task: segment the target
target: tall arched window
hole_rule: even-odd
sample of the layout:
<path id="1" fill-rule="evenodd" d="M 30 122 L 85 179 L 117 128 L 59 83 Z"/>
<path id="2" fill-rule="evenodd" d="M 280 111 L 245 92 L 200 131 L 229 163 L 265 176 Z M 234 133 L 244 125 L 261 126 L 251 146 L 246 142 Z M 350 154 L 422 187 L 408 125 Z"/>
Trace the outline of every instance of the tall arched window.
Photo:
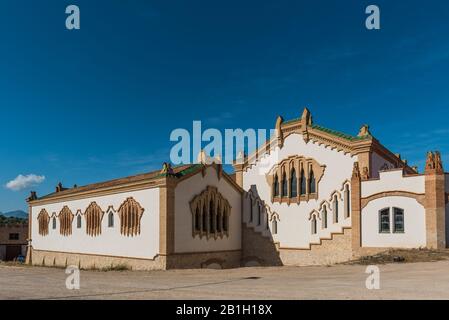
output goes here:
<path id="1" fill-rule="evenodd" d="M 328 224 L 328 217 L 327 210 L 326 206 L 324 206 L 322 212 L 322 228 L 325 229 L 327 228 Z"/>
<path id="2" fill-rule="evenodd" d="M 272 223 L 272 232 L 273 234 L 277 234 L 277 222 L 276 218 L 273 218 Z"/>
<path id="3" fill-rule="evenodd" d="M 262 216 L 261 210 L 262 212 L 260 204 L 257 205 L 258 209 L 258 221 L 257 225 L 260 226 L 261 224 L 261 214 Z"/>
<path id="4" fill-rule="evenodd" d="M 313 235 L 317 233 L 317 224 L 316 215 L 313 215 L 311 222 L 311 232 Z"/>
<path id="5" fill-rule="evenodd" d="M 316 193 L 316 183 L 314 173 L 312 169 L 310 169 L 309 184 L 309 193 Z"/>
<path id="6" fill-rule="evenodd" d="M 283 176 L 282 185 L 282 197 L 288 197 L 288 183 L 286 174 L 284 172 Z"/>
<path id="7" fill-rule="evenodd" d="M 196 232 L 200 232 L 201 230 L 201 221 L 200 208 L 197 207 L 196 209 L 195 216 L 195 230 Z"/>
<path id="8" fill-rule="evenodd" d="M 248 222 L 253 222 L 253 201 L 251 195 L 250 197 L 250 221 Z"/>
<path id="9" fill-rule="evenodd" d="M 54 229 L 55 231 L 56 227 L 56 217 L 53 217 L 52 220 L 52 229 Z"/>
<path id="10" fill-rule="evenodd" d="M 216 226 L 217 233 L 218 232 L 222 232 L 222 225 L 221 227 L 222 219 L 222 211 L 219 209 L 221 208 L 220 203 L 218 203 L 217 208 Z"/>
<path id="11" fill-rule="evenodd" d="M 82 226 L 82 218 L 80 214 L 78 215 L 77 216 L 77 227 L 79 230 Z"/>
<path id="12" fill-rule="evenodd" d="M 214 203 L 212 199 L 210 202 L 209 217 L 209 221 L 210 225 L 209 230 L 210 233 L 215 233 L 215 223 L 214 225 L 215 212 Z"/>
<path id="13" fill-rule="evenodd" d="M 274 189 L 273 191 L 274 197 L 279 197 L 279 179 L 277 173 L 275 176 L 273 189 Z"/>
<path id="14" fill-rule="evenodd" d="M 344 193 L 345 205 L 344 203 L 345 213 L 345 218 L 351 217 L 350 216 L 350 204 L 351 200 L 350 199 L 350 194 L 349 187 L 347 184 L 345 187 Z"/>
<path id="15" fill-rule="evenodd" d="M 222 222 L 223 230 L 224 232 L 228 232 L 228 221 L 227 217 L 228 213 L 226 209 L 224 209 L 224 212 L 222 217 L 223 221 Z"/>
<path id="16" fill-rule="evenodd" d="M 333 219 L 334 223 L 338 223 L 339 219 L 339 215 L 338 206 L 339 206 L 338 201 L 338 196 L 336 195 L 334 195 L 333 204 Z"/>
<path id="17" fill-rule="evenodd" d="M 114 216 L 112 210 L 108 215 L 108 227 L 110 228 L 114 227 Z"/>
<path id="18" fill-rule="evenodd" d="M 300 179 L 301 189 L 300 193 L 301 195 L 305 195 L 307 191 L 306 190 L 306 180 L 303 168 L 301 171 Z"/>
<path id="19" fill-rule="evenodd" d="M 202 223 L 202 232 L 207 233 L 208 229 L 208 222 L 207 224 L 208 215 L 207 213 L 208 211 L 205 203 L 203 206 Z"/>
<path id="20" fill-rule="evenodd" d="M 292 169 L 290 180 L 290 186 L 291 194 L 291 198 L 296 197 L 297 197 L 297 179 L 295 169 Z"/>

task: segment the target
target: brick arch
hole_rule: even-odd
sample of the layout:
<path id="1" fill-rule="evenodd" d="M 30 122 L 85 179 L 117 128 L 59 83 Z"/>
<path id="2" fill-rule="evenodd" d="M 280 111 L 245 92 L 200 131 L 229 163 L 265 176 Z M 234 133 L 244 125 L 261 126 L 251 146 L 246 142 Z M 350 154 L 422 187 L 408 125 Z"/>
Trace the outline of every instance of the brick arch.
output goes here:
<path id="1" fill-rule="evenodd" d="M 381 198 L 397 196 L 400 197 L 405 197 L 414 199 L 424 207 L 425 207 L 425 194 L 419 194 L 411 192 L 403 191 L 385 191 L 387 192 L 382 192 L 374 194 L 368 197 L 362 198 L 361 201 L 361 209 L 364 209 L 370 202 Z"/>

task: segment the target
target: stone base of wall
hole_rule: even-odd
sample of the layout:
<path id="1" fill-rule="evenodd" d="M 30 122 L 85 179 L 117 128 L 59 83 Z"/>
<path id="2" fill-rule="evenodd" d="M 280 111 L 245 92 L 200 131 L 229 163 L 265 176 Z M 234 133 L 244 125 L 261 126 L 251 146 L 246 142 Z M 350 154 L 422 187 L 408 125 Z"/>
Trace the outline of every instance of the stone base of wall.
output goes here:
<path id="1" fill-rule="evenodd" d="M 201 253 L 175 254 L 167 256 L 157 256 L 154 260 L 120 257 L 87 254 L 60 252 L 37 250 L 32 249 L 31 265 L 53 267 L 66 267 L 71 265 L 77 266 L 81 269 L 111 269 L 125 267 L 131 270 L 146 270 L 186 269 L 207 268 L 218 268 L 223 269 L 240 267 L 241 263 L 241 250 L 216 252 Z"/>
<path id="2" fill-rule="evenodd" d="M 33 248 L 31 263 L 37 266 L 58 267 L 77 266 L 81 269 L 111 269 L 119 267 L 125 267 L 131 270 L 162 270 L 166 268 L 166 257 L 157 256 L 154 260 L 148 259 L 143 259 L 120 257 L 85 254 L 35 250 Z"/>
<path id="3" fill-rule="evenodd" d="M 210 252 L 204 253 L 182 253 L 174 254 L 167 256 L 167 269 L 187 269 L 208 268 L 221 269 L 236 268 L 240 267 L 242 254 L 241 250 L 237 250 L 233 251 Z"/>
<path id="4" fill-rule="evenodd" d="M 325 265 L 329 265 L 348 261 L 353 258 L 352 251 L 352 246 L 351 229 L 345 228 L 341 234 L 333 234 L 330 239 L 323 239 L 320 244 L 313 244 L 310 249 L 286 249 L 280 248 L 280 257 L 284 265 L 293 266 Z"/>
<path id="5" fill-rule="evenodd" d="M 263 236 L 260 232 L 255 231 L 253 228 L 248 226 L 244 223 L 242 226 L 243 253 L 242 254 L 242 266 L 248 266 L 246 267 L 257 266 L 278 266 L 282 265 L 277 247 L 272 238 Z"/>

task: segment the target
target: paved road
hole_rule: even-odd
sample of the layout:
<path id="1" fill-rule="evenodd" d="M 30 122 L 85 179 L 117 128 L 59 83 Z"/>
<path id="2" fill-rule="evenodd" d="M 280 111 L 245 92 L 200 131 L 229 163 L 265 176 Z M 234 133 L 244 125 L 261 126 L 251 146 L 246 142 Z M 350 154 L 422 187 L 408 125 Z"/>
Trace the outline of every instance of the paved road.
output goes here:
<path id="1" fill-rule="evenodd" d="M 185 270 L 138 272 L 120 272 L 80 271 L 80 290 L 67 290 L 65 284 L 67 276 L 64 269 L 33 267 L 16 267 L 0 266 L 0 299 L 225 299 L 229 300 L 236 299 L 449 299 L 449 261 L 442 262 L 380 265 L 380 290 L 366 290 L 365 282 L 368 276 L 365 272 L 367 266 L 340 265 L 328 267 L 292 267 L 246 268 L 227 270 Z"/>

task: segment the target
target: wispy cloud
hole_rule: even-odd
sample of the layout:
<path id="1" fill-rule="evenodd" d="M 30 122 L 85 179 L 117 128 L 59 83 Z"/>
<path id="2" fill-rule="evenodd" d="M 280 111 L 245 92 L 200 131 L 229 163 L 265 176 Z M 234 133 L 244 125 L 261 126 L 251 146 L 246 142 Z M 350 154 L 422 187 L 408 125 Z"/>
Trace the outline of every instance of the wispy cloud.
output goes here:
<path id="1" fill-rule="evenodd" d="M 6 184 L 6 188 L 7 188 L 13 191 L 19 191 L 27 188 L 33 186 L 40 184 L 45 180 L 45 176 L 41 176 L 33 174 L 25 175 L 19 174 L 15 179 L 10 181 Z"/>

